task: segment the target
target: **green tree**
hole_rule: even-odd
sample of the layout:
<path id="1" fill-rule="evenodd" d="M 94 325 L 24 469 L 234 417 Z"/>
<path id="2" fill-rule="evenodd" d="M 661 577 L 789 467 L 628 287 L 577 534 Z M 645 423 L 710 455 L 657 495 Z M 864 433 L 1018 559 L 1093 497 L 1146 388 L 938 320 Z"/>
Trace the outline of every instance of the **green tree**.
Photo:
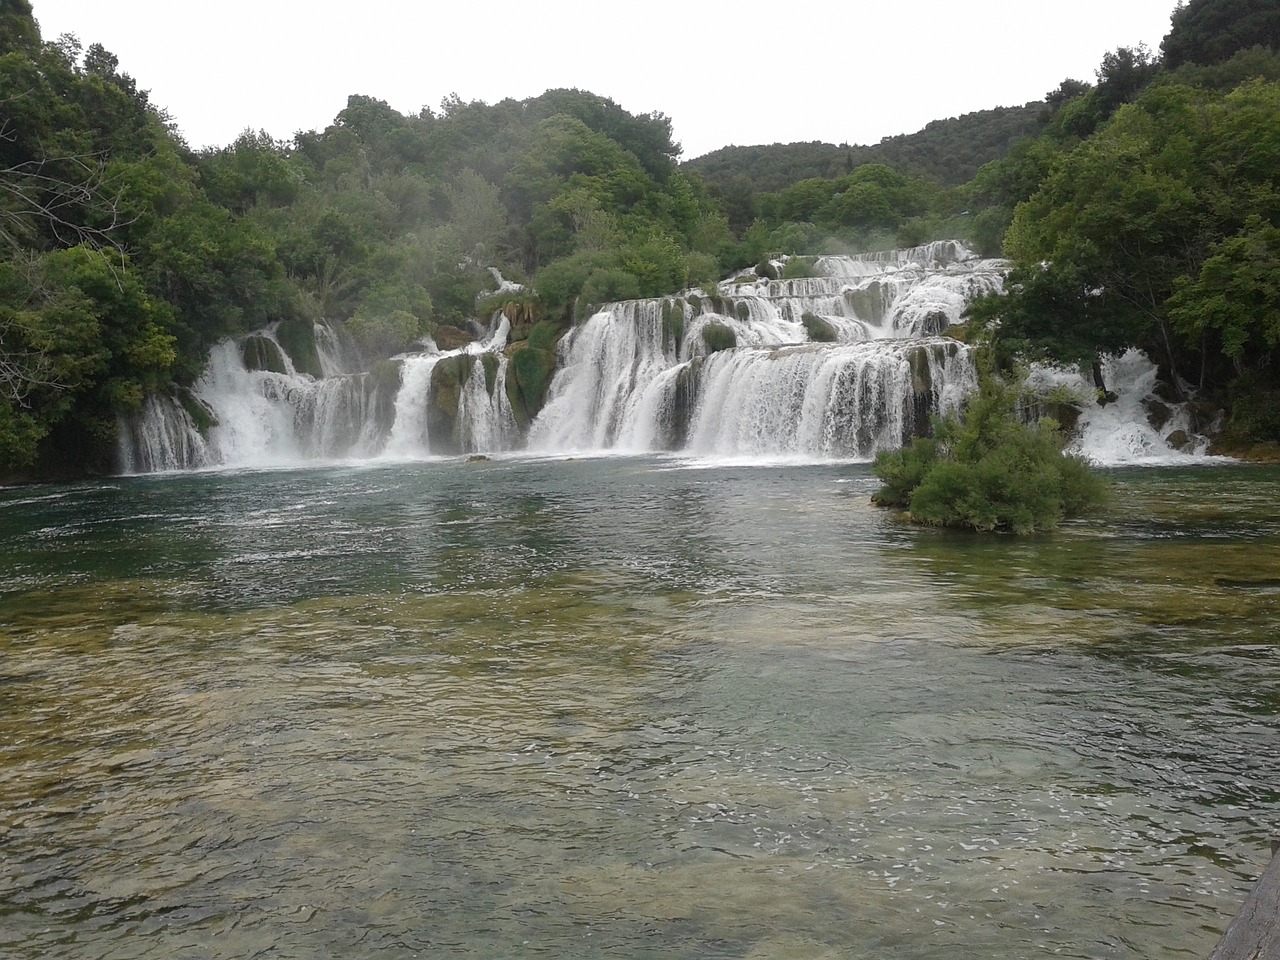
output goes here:
<path id="1" fill-rule="evenodd" d="M 1193 343 L 1212 336 L 1222 354 L 1229 360 L 1237 373 L 1258 372 L 1270 366 L 1280 346 L 1280 229 L 1256 216 L 1250 216 L 1241 232 L 1214 245 L 1196 277 L 1179 277 L 1169 304 L 1170 319 L 1175 329 Z"/>

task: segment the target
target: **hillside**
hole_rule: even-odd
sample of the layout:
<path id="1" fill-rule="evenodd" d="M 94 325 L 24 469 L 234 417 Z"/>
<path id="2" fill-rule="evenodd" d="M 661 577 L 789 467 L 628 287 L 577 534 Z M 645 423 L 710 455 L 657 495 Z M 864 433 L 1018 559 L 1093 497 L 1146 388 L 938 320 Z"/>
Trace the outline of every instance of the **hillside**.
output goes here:
<path id="1" fill-rule="evenodd" d="M 881 163 L 905 174 L 926 177 L 945 186 L 959 186 L 969 181 L 983 164 L 1004 157 L 1016 141 L 1040 133 L 1045 117 L 1045 103 L 1033 102 L 1017 107 L 1000 107 L 931 122 L 917 133 L 884 138 L 879 144 L 858 146 L 810 142 L 748 146 L 728 146 L 682 164 L 682 169 L 699 173 L 713 186 L 727 186 L 736 175 L 744 175 L 757 192 L 776 192 L 806 178 L 838 178 L 867 163 Z"/>

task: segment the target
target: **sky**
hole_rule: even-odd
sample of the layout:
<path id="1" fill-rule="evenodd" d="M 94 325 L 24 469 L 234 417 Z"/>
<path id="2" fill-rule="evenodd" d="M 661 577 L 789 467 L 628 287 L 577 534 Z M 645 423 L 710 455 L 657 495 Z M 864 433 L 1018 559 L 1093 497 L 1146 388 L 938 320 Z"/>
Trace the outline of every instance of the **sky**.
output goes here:
<path id="1" fill-rule="evenodd" d="M 101 43 L 172 118 L 192 148 L 227 145 L 246 127 L 288 140 L 295 132 L 327 127 L 352 93 L 379 98 L 403 113 L 416 113 L 455 93 L 465 101 L 523 99 L 556 87 L 574 87 L 610 98 L 633 114 L 660 112 L 669 116 L 686 160 L 725 146 L 805 141 L 874 145 L 884 137 L 915 132 L 932 120 L 1038 100 L 1068 77 L 1091 82 L 1105 52 L 1144 43 L 1156 53 L 1177 0 L 846 0 L 780 4 L 650 0 L 630 5 L 560 0 L 409 2 L 402 0 L 222 0 L 197 4 L 168 0 L 31 0 L 45 40 L 73 32 L 84 44 Z"/>

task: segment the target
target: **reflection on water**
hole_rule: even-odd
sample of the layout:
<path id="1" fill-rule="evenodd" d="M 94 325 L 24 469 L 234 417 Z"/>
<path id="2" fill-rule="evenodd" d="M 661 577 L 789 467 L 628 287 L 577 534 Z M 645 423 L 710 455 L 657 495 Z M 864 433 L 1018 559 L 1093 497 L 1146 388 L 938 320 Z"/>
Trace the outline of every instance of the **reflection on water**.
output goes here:
<path id="1" fill-rule="evenodd" d="M 136 478 L 97 485 L 0 491 L 0 952 L 19 957 L 627 956 L 632 957 L 1193 957 L 1206 955 L 1259 872 L 1280 808 L 1273 754 L 1280 714 L 1280 523 L 1270 499 L 1278 473 L 1261 467 L 1121 473 L 1111 514 L 1038 539 L 989 539 L 904 527 L 866 503 L 873 484 L 864 466 L 686 468 L 674 460 L 432 462 L 365 469 Z"/>

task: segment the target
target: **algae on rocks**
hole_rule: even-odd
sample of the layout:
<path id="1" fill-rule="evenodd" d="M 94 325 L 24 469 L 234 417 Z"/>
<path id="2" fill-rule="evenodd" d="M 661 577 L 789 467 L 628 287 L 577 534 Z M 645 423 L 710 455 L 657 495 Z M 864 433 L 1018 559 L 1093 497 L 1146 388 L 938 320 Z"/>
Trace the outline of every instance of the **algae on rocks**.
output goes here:
<path id="1" fill-rule="evenodd" d="M 520 429 L 525 430 L 541 410 L 556 366 L 556 356 L 554 351 L 521 344 L 509 350 L 510 365 L 506 379 L 506 388 L 513 415 Z"/>
<path id="2" fill-rule="evenodd" d="M 433 447 L 440 453 L 461 453 L 461 438 L 457 437 L 457 417 L 463 389 L 473 370 L 475 358 L 467 353 L 442 358 L 432 369 L 427 401 L 427 435 L 431 438 Z"/>
<path id="3" fill-rule="evenodd" d="M 801 321 L 810 339 L 815 342 L 836 342 L 838 338 L 835 328 L 826 320 L 809 311 L 802 313 Z"/>

